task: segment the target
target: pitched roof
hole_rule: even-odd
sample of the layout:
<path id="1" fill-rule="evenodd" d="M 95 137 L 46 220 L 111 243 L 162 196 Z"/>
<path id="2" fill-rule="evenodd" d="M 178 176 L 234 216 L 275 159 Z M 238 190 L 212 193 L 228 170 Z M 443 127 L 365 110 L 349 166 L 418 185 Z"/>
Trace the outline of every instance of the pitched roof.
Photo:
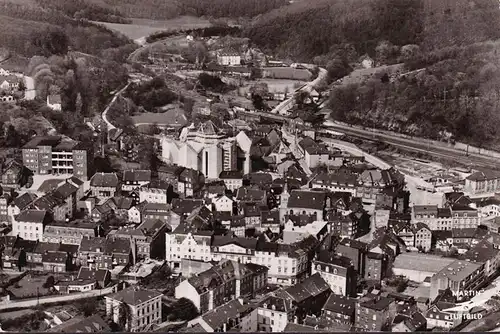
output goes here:
<path id="1" fill-rule="evenodd" d="M 54 95 L 49 95 L 47 98 L 49 103 L 52 104 L 61 104 L 61 96 L 57 94 L 58 95 L 52 94 Z"/>
<path id="2" fill-rule="evenodd" d="M 288 202 L 288 208 L 300 208 L 318 210 L 324 210 L 326 202 L 327 195 L 326 197 L 326 192 L 322 191 L 300 190 L 292 190 Z"/>
<path id="3" fill-rule="evenodd" d="M 222 171 L 219 176 L 220 179 L 243 179 L 243 172 L 241 171 L 235 170 L 233 171 Z"/>
<path id="4" fill-rule="evenodd" d="M 324 306 L 323 305 L 323 310 L 329 311 L 340 314 L 345 315 L 353 315 L 355 310 L 355 300 L 346 296 L 338 295 L 332 293 L 329 297 Z"/>
<path id="5" fill-rule="evenodd" d="M 20 214 L 15 217 L 16 221 L 26 222 L 33 223 L 43 223 L 45 219 L 47 212 L 44 210 L 32 210 L 28 209 L 30 210 L 25 210 L 20 213 Z"/>
<path id="6" fill-rule="evenodd" d="M 476 182 L 494 180 L 500 178 L 500 174 L 498 172 L 488 171 L 490 170 L 487 170 L 483 171 L 478 171 L 468 176 L 466 179 L 467 180 Z"/>
<path id="7" fill-rule="evenodd" d="M 14 204 L 21 210 L 23 210 L 28 206 L 36 199 L 39 197 L 34 194 L 30 193 L 27 192 L 22 195 L 15 198 L 14 200 Z"/>
<path id="8" fill-rule="evenodd" d="M 149 170 L 124 170 L 122 180 L 125 182 L 147 182 L 151 181 L 151 171 Z"/>
<path id="9" fill-rule="evenodd" d="M 249 305 L 244 305 L 237 299 L 233 299 L 233 300 L 206 313 L 201 316 L 205 323 L 210 326 L 214 330 L 223 326 L 229 319 L 233 319 L 237 318 L 241 315 L 246 313 L 253 308 Z"/>
<path id="10" fill-rule="evenodd" d="M 90 185 L 96 187 L 112 187 L 116 188 L 118 186 L 119 182 L 118 177 L 116 173 L 95 173 L 92 177 L 90 181 Z"/>
<path id="11" fill-rule="evenodd" d="M 105 269 L 99 269 L 95 270 L 88 267 L 81 267 L 79 271 L 77 279 L 89 280 L 100 281 L 104 281 L 105 277 L 110 274 L 109 270 Z"/>
<path id="12" fill-rule="evenodd" d="M 108 298 L 123 302 L 124 303 L 129 305 L 136 306 L 151 300 L 158 297 L 162 296 L 163 294 L 154 290 L 149 290 L 141 288 L 135 286 L 123 290 L 110 296 L 106 296 L 105 298 Z"/>
<path id="13" fill-rule="evenodd" d="M 287 296 L 296 302 L 299 303 L 309 298 L 317 296 L 324 292 L 329 290 L 330 286 L 324 280 L 318 272 L 300 283 L 285 289 L 281 295 L 285 297 Z"/>

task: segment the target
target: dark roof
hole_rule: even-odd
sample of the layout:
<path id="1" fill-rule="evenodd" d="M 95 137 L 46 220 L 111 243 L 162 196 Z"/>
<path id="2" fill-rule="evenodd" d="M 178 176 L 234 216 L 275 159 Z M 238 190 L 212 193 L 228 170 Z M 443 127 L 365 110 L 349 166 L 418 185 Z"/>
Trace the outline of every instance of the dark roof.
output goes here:
<path id="1" fill-rule="evenodd" d="M 107 275 L 111 275 L 110 274 L 109 270 L 103 269 L 96 269 L 98 270 L 91 269 L 87 267 L 81 267 L 79 271 L 77 279 L 89 280 L 100 281 L 104 281 Z"/>
<path id="2" fill-rule="evenodd" d="M 118 187 L 119 182 L 118 177 L 115 173 L 95 173 L 92 177 L 90 181 L 90 185 L 96 187 L 114 187 L 114 188 Z"/>
<path id="3" fill-rule="evenodd" d="M 500 174 L 496 172 L 490 171 L 479 171 L 470 175 L 466 178 L 467 180 L 479 182 L 477 181 L 483 181 L 494 180 L 500 178 Z"/>
<path id="4" fill-rule="evenodd" d="M 300 208 L 318 210 L 323 210 L 325 207 L 327 197 L 326 192 L 321 191 L 301 190 L 292 190 L 288 202 L 288 208 Z"/>
<path id="5" fill-rule="evenodd" d="M 252 309 L 252 307 L 248 305 L 242 305 L 238 299 L 233 299 L 227 303 L 212 310 L 206 313 L 201 316 L 204 321 L 208 325 L 213 329 L 221 328 L 229 319 L 233 319 L 237 318 L 241 315 L 246 313 Z"/>
<path id="6" fill-rule="evenodd" d="M 308 137 L 303 138 L 298 144 L 301 147 L 309 154 L 312 155 L 325 155 L 330 153 L 329 149 L 323 144 L 321 144 L 315 141 L 312 138 Z"/>
<path id="7" fill-rule="evenodd" d="M 125 182 L 147 182 L 151 181 L 151 171 L 149 170 L 124 170 L 122 180 Z"/>
<path id="8" fill-rule="evenodd" d="M 65 199 L 74 194 L 78 191 L 78 187 L 75 186 L 70 183 L 66 182 L 64 184 L 60 186 L 55 190 L 54 195 L 62 199 Z"/>
<path id="9" fill-rule="evenodd" d="M 199 199 L 186 199 L 174 198 L 172 201 L 172 211 L 178 214 L 189 214 L 195 210 L 195 209 L 200 207 L 203 206 L 203 200 Z"/>
<path id="10" fill-rule="evenodd" d="M 23 210 L 28 206 L 36 199 L 38 198 L 35 194 L 29 193 L 27 192 L 22 195 L 15 198 L 14 200 L 14 204 L 21 210 Z"/>
<path id="11" fill-rule="evenodd" d="M 320 173 L 311 181 L 313 184 L 316 183 L 328 185 L 336 185 L 340 184 L 345 185 L 356 186 L 358 183 L 357 179 L 358 177 L 357 175 L 348 171 L 339 170 L 332 173 Z"/>
<path id="12" fill-rule="evenodd" d="M 149 290 L 141 288 L 135 286 L 123 290 L 119 292 L 112 295 L 105 297 L 110 298 L 119 301 L 123 302 L 126 304 L 134 306 L 144 303 L 152 299 L 164 295 L 157 291 L 153 290 Z"/>
<path id="13" fill-rule="evenodd" d="M 61 141 L 61 137 L 59 136 L 37 136 L 32 139 L 26 144 L 23 147 L 23 149 L 35 149 L 40 146 L 46 146 L 55 147 Z"/>
<path id="14" fill-rule="evenodd" d="M 20 214 L 16 216 L 16 220 L 18 221 L 34 223 L 43 223 L 45 219 L 47 212 L 44 210 L 25 210 L 20 213 Z"/>
<path id="15" fill-rule="evenodd" d="M 299 303 L 309 298 L 317 296 L 326 291 L 330 289 L 329 285 L 324 280 L 318 272 L 300 283 L 290 287 L 284 290 L 285 294 L 284 296 L 288 295 L 291 298 L 297 303 Z"/>
<path id="16" fill-rule="evenodd" d="M 344 315 L 353 315 L 355 310 L 355 300 L 346 296 L 338 295 L 332 293 L 329 297 L 324 306 L 323 305 L 323 310 L 325 310 Z"/>
<path id="17" fill-rule="evenodd" d="M 270 295 L 265 298 L 259 303 L 259 307 L 265 308 L 273 310 L 274 309 L 275 311 L 287 313 L 292 310 L 293 305 L 291 301 L 284 298 L 280 298 L 272 295 Z"/>
<path id="18" fill-rule="evenodd" d="M 329 331 L 325 330 L 318 329 L 314 327 L 305 325 L 297 324 L 293 322 L 288 322 L 286 326 L 283 331 L 284 332 L 298 333 L 307 332 L 327 332 Z"/>
<path id="19" fill-rule="evenodd" d="M 42 254 L 42 262 L 45 263 L 53 263 L 66 264 L 68 260 L 68 254 L 65 252 L 55 251 L 57 252 L 49 252 Z"/>
<path id="20" fill-rule="evenodd" d="M 125 197 L 121 196 L 117 196 L 112 199 L 118 209 L 127 210 L 131 208 L 133 204 L 133 200 L 130 198 Z"/>
<path id="21" fill-rule="evenodd" d="M 252 187 L 244 186 L 245 187 L 240 187 L 237 191 L 236 195 L 236 199 L 240 201 L 245 201 L 256 202 L 261 201 L 265 198 L 266 194 L 266 191 L 264 190 L 257 189 Z"/>
<path id="22" fill-rule="evenodd" d="M 361 303 L 360 302 L 360 306 L 378 311 L 381 311 L 389 307 L 389 306 L 393 301 L 394 303 L 394 299 L 380 296 L 375 296 L 373 297 L 368 300 Z"/>
<path id="23" fill-rule="evenodd" d="M 236 171 L 222 171 L 219 176 L 220 179 L 243 179 L 243 173 L 244 172 L 235 170 Z"/>
<path id="24" fill-rule="evenodd" d="M 85 318 L 81 316 L 75 317 L 68 320 L 57 326 L 51 328 L 46 332 L 72 333 L 98 333 L 111 332 L 110 328 L 107 324 L 98 314 Z"/>

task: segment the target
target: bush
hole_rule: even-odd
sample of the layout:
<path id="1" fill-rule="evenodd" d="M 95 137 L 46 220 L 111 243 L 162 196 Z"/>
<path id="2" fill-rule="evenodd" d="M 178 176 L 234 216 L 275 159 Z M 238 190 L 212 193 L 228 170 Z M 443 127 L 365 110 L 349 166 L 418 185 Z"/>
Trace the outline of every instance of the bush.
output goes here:
<path id="1" fill-rule="evenodd" d="M 55 283 L 55 279 L 54 276 L 50 275 L 52 276 L 48 276 L 45 283 L 43 284 L 43 288 L 44 288 L 48 289 L 53 287 Z"/>

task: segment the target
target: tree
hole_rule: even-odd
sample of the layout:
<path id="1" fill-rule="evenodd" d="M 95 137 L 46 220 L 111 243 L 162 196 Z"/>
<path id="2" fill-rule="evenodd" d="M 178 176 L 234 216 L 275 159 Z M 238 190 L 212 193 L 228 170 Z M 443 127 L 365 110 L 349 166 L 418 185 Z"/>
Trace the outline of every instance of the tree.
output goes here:
<path id="1" fill-rule="evenodd" d="M 258 110 L 265 110 L 266 108 L 266 104 L 265 104 L 263 99 L 262 96 L 261 96 L 257 94 L 252 94 L 251 97 L 252 103 L 255 109 Z"/>
<path id="2" fill-rule="evenodd" d="M 45 283 L 43 285 L 44 288 L 48 289 L 53 287 L 55 283 L 55 279 L 54 276 L 50 275 L 52 276 L 48 276 Z"/>
<path id="3" fill-rule="evenodd" d="M 24 80 L 21 80 L 19 83 L 18 87 L 18 91 L 23 92 L 25 92 L 27 88 L 26 87 L 25 82 L 24 84 Z"/>
<path id="4" fill-rule="evenodd" d="M 172 306 L 172 311 L 168 318 L 171 320 L 183 320 L 187 321 L 191 320 L 195 318 L 199 315 L 199 311 L 192 301 L 186 298 L 181 298 L 175 302 Z"/>
<path id="5" fill-rule="evenodd" d="M 328 62 L 326 69 L 328 73 L 327 80 L 330 83 L 342 78 L 352 72 L 352 67 L 350 66 L 345 58 L 336 58 Z"/>
<path id="6" fill-rule="evenodd" d="M 7 147 L 21 147 L 22 145 L 22 140 L 20 135 L 12 124 L 10 124 L 7 129 L 6 138 L 5 143 Z"/>
<path id="7" fill-rule="evenodd" d="M 130 329 L 132 325 L 132 311 L 130 306 L 123 301 L 121 301 L 118 305 L 118 311 L 117 309 L 118 315 L 118 324 L 122 329 L 123 330 L 130 330 Z"/>
<path id="8" fill-rule="evenodd" d="M 51 26 L 40 32 L 36 32 L 32 39 L 32 43 L 37 47 L 41 49 L 45 56 L 56 55 L 63 55 L 67 53 L 70 44 L 69 39 L 64 30 L 56 26 Z"/>

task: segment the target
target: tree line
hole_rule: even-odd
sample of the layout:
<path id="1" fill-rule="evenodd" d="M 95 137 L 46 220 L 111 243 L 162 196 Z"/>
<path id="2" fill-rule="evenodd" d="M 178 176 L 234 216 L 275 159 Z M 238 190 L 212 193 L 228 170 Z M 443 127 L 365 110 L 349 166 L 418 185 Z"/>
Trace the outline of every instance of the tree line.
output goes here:
<path id="1" fill-rule="evenodd" d="M 215 26 L 203 28 L 189 29 L 162 31 L 156 32 L 148 36 L 146 40 L 149 44 L 159 40 L 174 36 L 186 34 L 191 35 L 198 37 L 207 37 L 229 35 L 233 36 L 237 36 L 241 33 L 241 28 L 237 27 L 233 27 L 221 25 Z"/>

